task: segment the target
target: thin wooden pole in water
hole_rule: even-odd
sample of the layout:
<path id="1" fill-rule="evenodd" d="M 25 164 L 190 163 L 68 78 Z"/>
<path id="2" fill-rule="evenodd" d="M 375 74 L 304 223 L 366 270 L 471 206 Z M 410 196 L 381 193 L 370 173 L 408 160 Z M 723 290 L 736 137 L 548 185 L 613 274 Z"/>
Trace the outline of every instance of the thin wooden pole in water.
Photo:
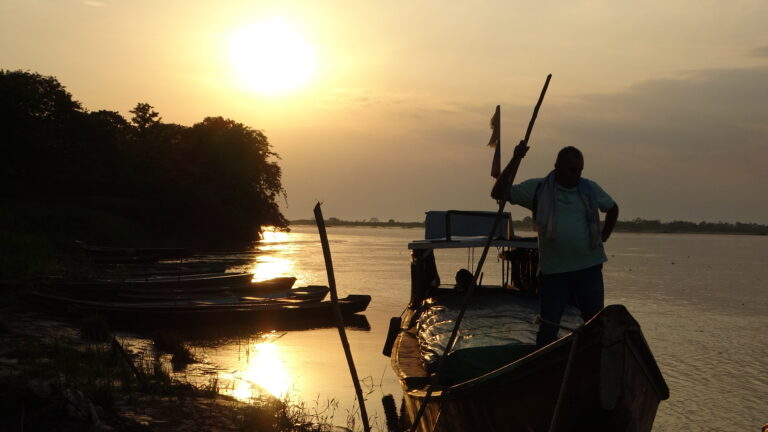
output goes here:
<path id="1" fill-rule="evenodd" d="M 362 421 L 365 432 L 370 432 L 370 427 L 368 422 L 368 418 L 362 391 L 354 363 L 349 343 L 346 336 L 343 318 L 339 305 L 331 256 L 330 249 L 320 203 L 318 202 L 314 208 L 314 213 L 321 241 L 333 307 L 334 316 L 348 365 L 355 389 L 357 398 L 359 402 Z"/>

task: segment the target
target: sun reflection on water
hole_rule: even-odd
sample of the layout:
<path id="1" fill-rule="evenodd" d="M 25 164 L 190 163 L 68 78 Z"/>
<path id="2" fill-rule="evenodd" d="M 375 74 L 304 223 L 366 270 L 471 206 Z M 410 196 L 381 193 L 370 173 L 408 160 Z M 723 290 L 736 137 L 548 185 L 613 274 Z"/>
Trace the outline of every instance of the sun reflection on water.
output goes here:
<path id="1" fill-rule="evenodd" d="M 280 231 L 273 229 L 268 229 L 262 233 L 262 237 L 257 246 L 259 253 L 252 263 L 250 263 L 248 271 L 254 274 L 253 281 L 256 282 L 279 277 L 290 276 L 297 278 L 294 286 L 304 286 L 308 284 L 318 283 L 309 278 L 306 269 L 296 267 L 296 258 L 303 254 L 306 246 L 302 236 L 291 232 Z"/>
<path id="2" fill-rule="evenodd" d="M 283 231 L 278 231 L 274 229 L 267 229 L 262 234 L 262 238 L 259 243 L 278 243 L 285 242 L 289 239 L 290 233 Z"/>
<path id="3" fill-rule="evenodd" d="M 236 379 L 233 384 L 232 396 L 241 400 L 248 400 L 256 396 L 264 391 L 276 397 L 281 398 L 287 394 L 291 385 L 291 374 L 282 359 L 279 347 L 271 342 L 262 342 L 254 344 L 250 347 L 251 352 L 246 369 L 236 374 Z"/>
<path id="4" fill-rule="evenodd" d="M 262 234 L 262 238 L 259 243 L 259 249 L 263 252 L 268 252 L 268 255 L 260 255 L 252 264 L 252 268 L 250 272 L 254 274 L 253 281 L 261 281 L 283 276 L 292 276 L 293 268 L 293 261 L 285 257 L 291 253 L 290 236 L 289 232 L 280 231 L 273 229 L 267 229 Z"/>
<path id="5" fill-rule="evenodd" d="M 253 281 L 260 281 L 283 276 L 291 276 L 293 269 L 293 261 L 289 259 L 275 256 L 259 256 L 254 264 L 251 272 L 254 274 Z"/>

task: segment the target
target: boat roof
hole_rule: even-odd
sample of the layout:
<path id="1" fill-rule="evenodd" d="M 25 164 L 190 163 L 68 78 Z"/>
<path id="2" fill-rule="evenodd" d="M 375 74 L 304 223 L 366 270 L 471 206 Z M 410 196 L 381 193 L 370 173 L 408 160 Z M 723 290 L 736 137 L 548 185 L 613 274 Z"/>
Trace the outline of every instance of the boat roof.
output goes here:
<path id="1" fill-rule="evenodd" d="M 414 240 L 408 244 L 408 248 L 412 250 L 466 248 L 484 247 L 490 234 L 494 236 L 491 246 L 498 247 L 534 249 L 538 248 L 536 237 L 522 237 L 514 235 L 511 223 L 511 213 L 504 213 L 500 215 L 496 212 L 482 211 L 448 210 L 446 211 L 426 211 L 424 240 Z"/>
<path id="2" fill-rule="evenodd" d="M 452 236 L 450 241 L 445 238 L 436 238 L 421 240 L 414 240 L 408 244 L 408 249 L 414 250 L 431 249 L 471 248 L 480 247 L 484 247 L 487 241 L 487 236 L 470 236 L 464 237 Z M 536 237 L 521 237 L 515 236 L 509 239 L 494 239 L 491 244 L 492 247 L 524 248 L 529 249 L 537 249 L 538 246 Z"/>

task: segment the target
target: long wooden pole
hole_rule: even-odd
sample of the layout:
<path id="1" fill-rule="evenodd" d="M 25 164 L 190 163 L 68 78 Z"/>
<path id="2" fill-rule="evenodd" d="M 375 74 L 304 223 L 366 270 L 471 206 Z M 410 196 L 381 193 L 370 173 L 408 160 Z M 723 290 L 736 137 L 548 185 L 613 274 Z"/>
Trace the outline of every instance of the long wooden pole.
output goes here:
<path id="1" fill-rule="evenodd" d="M 499 223 L 502 217 L 506 201 L 502 199 L 499 203 L 499 207 L 490 232 L 488 236 L 482 253 L 475 271 L 472 284 L 467 287 L 462 307 L 457 317 L 450 337 L 442 355 L 439 357 L 436 375 L 438 378 L 443 370 L 444 360 L 454 345 L 460 325 L 471 297 L 477 284 L 482 271 L 483 266 L 497 229 Z M 547 77 L 534 110 L 523 141 L 526 146 L 538 115 L 538 112 L 542 103 L 552 76 L 550 73 Z M 418 428 L 419 423 L 433 392 L 433 387 L 430 383 L 426 394 L 412 425 L 410 430 L 413 432 Z M 520 159 L 513 159 L 513 162 L 519 167 Z M 511 186 L 515 176 L 510 176 L 509 182 Z M 517 171 L 516 166 L 513 172 Z"/>
<path id="2" fill-rule="evenodd" d="M 368 422 L 368 418 L 362 391 L 354 363 L 349 343 L 345 331 L 343 318 L 339 304 L 329 244 L 321 208 L 319 201 L 314 208 L 314 213 L 320 237 L 326 268 L 332 302 L 335 321 L 337 326 L 349 369 L 360 406 L 362 422 L 365 432 L 370 432 L 370 427 Z"/>
<path id="3" fill-rule="evenodd" d="M 473 285 L 476 285 L 482 272 L 482 268 L 497 229 L 499 223 L 503 215 L 503 211 L 507 200 L 501 200 L 497 214 L 486 242 L 473 278 Z M 549 85 L 552 75 L 548 74 L 538 100 L 536 104 L 523 141 L 527 147 L 527 145 L 540 108 Z M 454 334 L 458 329 L 461 318 L 466 307 L 466 302 L 460 314 L 456 321 Z M 510 176 L 508 187 L 511 186 L 514 180 L 514 176 Z M 516 164 L 518 167 L 521 160 L 517 158 Z M 449 340 L 449 346 L 446 347 L 447 350 L 451 348 Z"/>

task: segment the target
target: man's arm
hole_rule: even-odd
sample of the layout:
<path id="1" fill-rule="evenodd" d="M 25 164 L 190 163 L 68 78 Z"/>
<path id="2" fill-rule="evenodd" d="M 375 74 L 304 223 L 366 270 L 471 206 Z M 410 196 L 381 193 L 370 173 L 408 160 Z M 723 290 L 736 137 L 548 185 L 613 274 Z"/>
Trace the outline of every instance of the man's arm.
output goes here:
<path id="1" fill-rule="evenodd" d="M 614 228 L 618 218 L 619 210 L 618 206 L 615 202 L 614 205 L 606 214 L 604 226 L 602 234 L 602 242 L 606 242 L 610 236 Z"/>
<path id="2" fill-rule="evenodd" d="M 508 199 L 509 189 L 513 182 L 519 167 L 521 161 L 527 152 L 529 148 L 524 141 L 520 141 L 520 143 L 515 147 L 512 158 L 508 164 L 497 179 L 492 189 L 491 194 L 492 197 L 497 200 L 504 200 Z"/>

